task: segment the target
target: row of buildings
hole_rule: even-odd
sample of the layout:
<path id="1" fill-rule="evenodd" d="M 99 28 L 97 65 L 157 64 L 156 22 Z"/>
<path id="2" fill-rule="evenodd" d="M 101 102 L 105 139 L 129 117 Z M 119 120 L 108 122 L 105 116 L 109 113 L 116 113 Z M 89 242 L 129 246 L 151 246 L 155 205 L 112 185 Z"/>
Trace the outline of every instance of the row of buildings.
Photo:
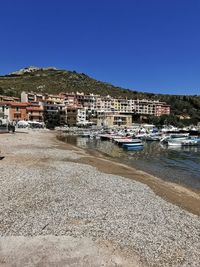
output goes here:
<path id="1" fill-rule="evenodd" d="M 103 96 L 91 94 L 78 93 L 62 93 L 58 95 L 44 94 L 29 92 L 22 92 L 20 98 L 4 96 L 0 96 L 0 117 L 8 119 L 10 121 L 14 121 L 25 120 L 41 122 L 50 122 L 55 123 L 56 120 L 58 125 L 67 125 L 71 126 L 80 125 L 95 124 L 99 126 L 104 125 L 104 126 L 131 125 L 133 116 L 137 114 L 143 116 L 151 115 L 152 116 L 170 115 L 170 106 L 163 102 L 143 99 L 130 99 L 114 98 L 110 96 Z"/>

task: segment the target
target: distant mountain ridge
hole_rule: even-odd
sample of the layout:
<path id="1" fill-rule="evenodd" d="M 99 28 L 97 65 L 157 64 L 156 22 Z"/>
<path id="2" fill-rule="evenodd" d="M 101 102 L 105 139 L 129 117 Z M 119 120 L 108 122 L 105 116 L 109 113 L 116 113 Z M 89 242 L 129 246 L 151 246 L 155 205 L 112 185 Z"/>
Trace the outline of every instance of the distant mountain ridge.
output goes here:
<path id="1" fill-rule="evenodd" d="M 197 121 L 200 121 L 200 96 L 189 96 L 167 95 L 141 92 L 120 87 L 94 79 L 83 73 L 78 73 L 75 71 L 60 70 L 53 67 L 47 67 L 43 68 L 30 66 L 16 71 L 4 76 L 0 76 L 0 94 L 15 96 L 20 96 L 22 91 L 30 91 L 44 93 L 57 94 L 61 92 L 75 92 L 92 93 L 102 95 L 110 95 L 119 98 L 148 99 L 165 101 L 166 103 L 171 105 L 172 115 L 188 114 Z"/>

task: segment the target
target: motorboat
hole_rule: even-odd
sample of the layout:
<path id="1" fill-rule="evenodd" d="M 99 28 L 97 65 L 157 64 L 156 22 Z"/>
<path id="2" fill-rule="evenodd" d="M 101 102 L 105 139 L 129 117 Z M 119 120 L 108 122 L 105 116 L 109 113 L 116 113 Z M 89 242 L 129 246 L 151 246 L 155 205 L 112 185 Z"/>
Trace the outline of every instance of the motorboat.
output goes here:
<path id="1" fill-rule="evenodd" d="M 123 144 L 122 147 L 127 150 L 131 150 L 133 148 L 140 147 L 144 147 L 144 145 L 140 139 L 133 139 L 132 142 L 126 143 Z"/>
<path id="2" fill-rule="evenodd" d="M 160 141 L 162 137 L 162 135 L 157 133 L 154 133 L 147 135 L 144 137 L 145 141 Z"/>
<path id="3" fill-rule="evenodd" d="M 184 140 L 188 138 L 189 137 L 189 133 L 184 133 L 186 134 L 175 134 L 165 135 L 162 139 L 161 137 L 160 142 L 167 143 L 170 141 L 175 141 Z"/>
<path id="4" fill-rule="evenodd" d="M 126 146 L 128 147 L 123 147 L 124 150 L 129 151 L 140 151 L 144 149 L 144 146 Z"/>
<path id="5" fill-rule="evenodd" d="M 190 139 L 182 141 L 182 144 L 180 145 L 185 146 L 198 146 L 200 143 L 198 140 L 193 139 Z"/>
<path id="6" fill-rule="evenodd" d="M 196 146 L 200 145 L 200 138 L 193 137 L 195 138 L 189 137 L 184 138 L 186 139 L 169 139 L 167 142 L 168 146 Z"/>
<path id="7" fill-rule="evenodd" d="M 119 138 L 114 138 L 113 141 L 115 143 L 119 145 L 119 146 L 124 144 L 127 143 L 132 143 L 134 139 L 133 139 L 130 137 L 123 137 Z"/>
<path id="8" fill-rule="evenodd" d="M 170 146 L 182 146 L 182 142 L 186 140 L 185 138 L 185 140 L 183 139 L 177 140 L 179 139 L 176 140 L 170 139 L 167 141 L 167 145 Z"/>

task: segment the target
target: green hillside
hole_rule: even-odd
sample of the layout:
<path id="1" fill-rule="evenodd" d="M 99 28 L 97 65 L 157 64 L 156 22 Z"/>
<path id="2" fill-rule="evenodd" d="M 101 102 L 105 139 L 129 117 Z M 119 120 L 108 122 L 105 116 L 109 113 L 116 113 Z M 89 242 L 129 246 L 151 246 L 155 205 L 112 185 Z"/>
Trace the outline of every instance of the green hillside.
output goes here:
<path id="1" fill-rule="evenodd" d="M 87 93 L 91 93 L 103 95 L 110 95 L 118 97 L 138 97 L 139 94 L 141 98 L 144 97 L 144 94 L 114 86 L 110 84 L 104 82 L 98 81 L 90 77 L 83 73 L 77 73 L 76 71 L 54 70 L 39 70 L 32 73 L 27 73 L 22 75 L 18 75 L 14 74 L 4 76 L 0 76 L 0 93 L 8 95 L 15 95 L 19 96 L 22 90 L 28 91 L 41 92 L 56 94 L 60 92 L 75 92 L 77 91 Z M 148 97 L 152 96 L 150 93 Z"/>
<path id="2" fill-rule="evenodd" d="M 15 74 L 0 76 L 0 94 L 16 96 L 20 96 L 21 91 L 31 91 L 45 93 L 51 93 L 53 94 L 63 92 L 75 92 L 77 91 L 87 93 L 91 93 L 103 95 L 110 95 L 114 97 L 131 98 L 137 98 L 158 99 L 167 103 L 171 105 L 172 116 L 183 114 L 187 114 L 191 116 L 191 122 L 196 124 L 200 119 L 200 96 L 188 96 L 162 95 L 147 93 L 140 92 L 122 88 L 111 85 L 111 84 L 96 80 L 83 73 L 78 73 L 75 71 L 70 71 L 51 69 L 44 70 L 40 69 L 31 73 L 26 73 L 19 75 Z"/>

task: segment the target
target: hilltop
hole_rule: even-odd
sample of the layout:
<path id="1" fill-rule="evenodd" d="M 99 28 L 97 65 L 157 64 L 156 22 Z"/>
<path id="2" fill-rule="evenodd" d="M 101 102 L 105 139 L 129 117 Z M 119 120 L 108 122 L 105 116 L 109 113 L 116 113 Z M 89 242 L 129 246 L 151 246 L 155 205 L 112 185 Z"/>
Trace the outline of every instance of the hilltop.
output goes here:
<path id="1" fill-rule="evenodd" d="M 59 70 L 54 67 L 41 68 L 32 66 L 16 71 L 4 76 L 0 76 L 0 93 L 2 94 L 19 96 L 22 91 L 30 91 L 48 93 L 55 94 L 53 93 L 68 92 L 75 92 L 77 91 L 87 93 L 91 93 L 103 95 L 110 95 L 114 97 L 141 98 L 147 97 L 149 98 L 153 96 L 153 94 L 148 94 L 118 87 L 108 83 L 96 80 L 83 73 L 78 73 L 75 71 Z"/>
<path id="2" fill-rule="evenodd" d="M 95 79 L 90 77 L 84 73 L 78 73 L 75 71 L 60 70 L 53 67 L 42 68 L 38 67 L 28 67 L 4 76 L 0 76 L 0 94 L 15 96 L 20 96 L 22 91 L 31 91 L 45 93 L 56 94 L 62 92 L 77 92 L 92 93 L 102 95 L 110 95 L 119 98 L 133 98 L 158 100 L 164 101 L 171 106 L 172 115 L 177 116 L 175 115 L 186 114 L 192 118 L 189 122 L 196 123 L 200 121 L 200 96 L 189 96 L 167 95 L 141 92 L 120 87 L 104 82 Z"/>

